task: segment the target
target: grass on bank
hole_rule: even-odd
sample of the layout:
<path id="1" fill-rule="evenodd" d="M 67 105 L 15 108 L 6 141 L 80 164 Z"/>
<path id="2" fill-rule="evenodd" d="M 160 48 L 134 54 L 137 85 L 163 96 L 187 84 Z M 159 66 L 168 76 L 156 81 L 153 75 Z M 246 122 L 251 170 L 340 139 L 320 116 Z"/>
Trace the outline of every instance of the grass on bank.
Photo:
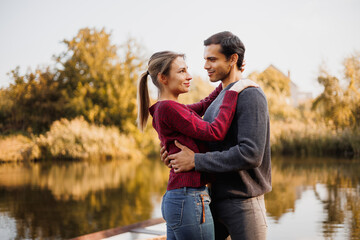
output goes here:
<path id="1" fill-rule="evenodd" d="M 119 129 L 115 127 L 98 126 L 87 122 L 82 118 L 77 118 L 70 121 L 66 119 L 62 119 L 53 123 L 50 129 L 47 133 L 36 138 L 36 143 L 41 151 L 41 158 L 62 159 L 110 159 L 114 158 L 131 159 L 139 159 L 142 153 L 137 149 L 136 144 L 134 139 L 130 137 L 120 133 Z"/>
<path id="2" fill-rule="evenodd" d="M 318 124 L 307 124 L 297 121 L 287 123 L 281 122 L 275 122 L 271 124 L 271 146 L 273 154 L 300 156 L 327 156 L 351 158 L 360 158 L 360 130 L 352 130 L 348 129 L 335 131 Z"/>
<path id="3" fill-rule="evenodd" d="M 18 134 L 19 135 L 12 135 L 0 138 L 0 161 L 2 162 L 17 161 L 32 160 L 36 159 L 40 157 L 40 151 L 38 147 L 31 138 Z"/>
<path id="4" fill-rule="evenodd" d="M 0 161 L 4 162 L 11 161 L 19 161 L 41 159 L 65 159 L 78 160 L 82 159 L 93 160 L 104 160 L 117 158 L 133 160 L 141 159 L 141 152 L 137 147 L 134 139 L 119 132 L 118 128 L 114 127 L 97 126 L 87 122 L 82 118 L 77 118 L 73 120 L 62 119 L 53 123 L 49 131 L 42 135 L 30 138 L 22 135 L 7 136 L 0 139 Z"/>

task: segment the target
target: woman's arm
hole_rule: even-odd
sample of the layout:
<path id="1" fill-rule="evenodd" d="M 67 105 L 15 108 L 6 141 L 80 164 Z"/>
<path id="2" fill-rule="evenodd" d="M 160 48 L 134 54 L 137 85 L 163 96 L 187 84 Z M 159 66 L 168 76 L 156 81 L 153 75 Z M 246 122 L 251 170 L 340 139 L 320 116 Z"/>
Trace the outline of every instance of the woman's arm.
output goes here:
<path id="1" fill-rule="evenodd" d="M 230 90 L 226 91 L 222 105 L 220 106 L 220 110 L 218 115 L 212 123 L 207 122 L 205 121 L 183 105 L 175 102 L 170 101 L 162 102 L 159 111 L 159 115 L 163 116 L 162 121 L 168 126 L 176 131 L 193 138 L 206 141 L 218 141 L 224 139 L 233 119 L 236 107 L 238 95 L 238 92 Z"/>
<path id="2" fill-rule="evenodd" d="M 219 109 L 219 113 L 212 123 L 210 123 L 195 115 L 193 112 L 183 105 L 176 102 L 170 101 L 163 102 L 161 106 L 161 112 L 158 114 L 162 116 L 162 121 L 171 128 L 195 139 L 207 141 L 218 141 L 224 139 L 231 124 L 235 111 L 237 102 L 238 94 L 246 88 L 259 85 L 248 79 L 237 82 L 228 90 L 225 93 L 222 104 Z"/>
<path id="3" fill-rule="evenodd" d="M 222 90 L 222 84 L 220 83 L 218 87 L 207 97 L 196 103 L 191 104 L 187 105 L 186 106 L 191 109 L 195 112 L 200 116 L 203 116 L 205 112 L 210 105 L 216 98 Z"/>

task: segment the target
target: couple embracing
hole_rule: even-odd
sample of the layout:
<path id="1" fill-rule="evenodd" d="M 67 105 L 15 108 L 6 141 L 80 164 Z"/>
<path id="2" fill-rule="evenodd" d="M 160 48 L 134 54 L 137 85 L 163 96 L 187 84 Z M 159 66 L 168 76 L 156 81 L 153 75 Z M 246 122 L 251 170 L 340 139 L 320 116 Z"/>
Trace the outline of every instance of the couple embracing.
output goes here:
<path id="1" fill-rule="evenodd" d="M 190 82 L 192 78 L 182 54 L 166 51 L 153 54 L 148 63 L 148 70 L 141 76 L 138 92 L 138 125 L 141 130 L 145 127 L 149 114 L 154 118 L 152 124 L 157 132 L 162 145 L 161 154 L 162 161 L 171 169 L 166 193 L 163 198 L 161 209 L 167 226 L 167 239 L 183 239 L 224 240 L 230 235 L 232 240 L 266 239 L 267 226 L 264 194 L 271 191 L 271 169 L 269 116 L 266 97 L 257 84 L 242 77 L 245 48 L 239 37 L 227 31 L 215 34 L 204 41 L 205 48 L 204 52 L 205 66 L 211 82 L 222 81 L 209 96 L 197 103 L 186 105 L 178 103 L 178 96 L 189 91 Z M 158 101 L 150 107 L 147 79 L 149 75 L 152 81 L 159 91 Z"/>

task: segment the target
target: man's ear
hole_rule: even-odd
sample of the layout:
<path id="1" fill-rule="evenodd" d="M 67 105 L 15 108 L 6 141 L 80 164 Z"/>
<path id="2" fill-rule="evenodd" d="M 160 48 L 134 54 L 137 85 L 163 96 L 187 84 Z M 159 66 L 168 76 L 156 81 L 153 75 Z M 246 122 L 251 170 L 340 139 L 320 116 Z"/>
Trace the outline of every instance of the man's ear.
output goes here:
<path id="1" fill-rule="evenodd" d="M 167 85 L 168 81 L 166 76 L 164 74 L 160 73 L 159 72 L 157 77 L 159 81 L 159 82 L 165 85 Z"/>
<path id="2" fill-rule="evenodd" d="M 236 54 L 232 54 L 230 58 L 231 65 L 233 66 L 237 64 L 238 58 L 238 54 L 234 53 Z"/>

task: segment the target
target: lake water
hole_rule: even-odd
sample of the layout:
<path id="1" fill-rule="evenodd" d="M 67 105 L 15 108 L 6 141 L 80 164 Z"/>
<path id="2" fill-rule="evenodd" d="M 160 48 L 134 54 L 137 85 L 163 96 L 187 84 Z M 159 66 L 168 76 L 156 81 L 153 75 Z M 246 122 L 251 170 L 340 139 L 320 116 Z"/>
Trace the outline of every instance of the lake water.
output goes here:
<path id="1" fill-rule="evenodd" d="M 102 230 L 126 225 L 156 217 L 161 217 L 160 209 L 161 197 L 166 188 L 168 169 L 156 161 L 144 161 L 135 163 L 120 160 L 97 163 L 71 162 L 50 163 L 0 164 L 0 239 L 66 239 Z M 360 239 L 360 160 L 313 158 L 300 158 L 273 157 L 273 191 L 265 196 L 268 226 L 268 240 L 290 239 L 294 240 L 341 239 Z"/>

